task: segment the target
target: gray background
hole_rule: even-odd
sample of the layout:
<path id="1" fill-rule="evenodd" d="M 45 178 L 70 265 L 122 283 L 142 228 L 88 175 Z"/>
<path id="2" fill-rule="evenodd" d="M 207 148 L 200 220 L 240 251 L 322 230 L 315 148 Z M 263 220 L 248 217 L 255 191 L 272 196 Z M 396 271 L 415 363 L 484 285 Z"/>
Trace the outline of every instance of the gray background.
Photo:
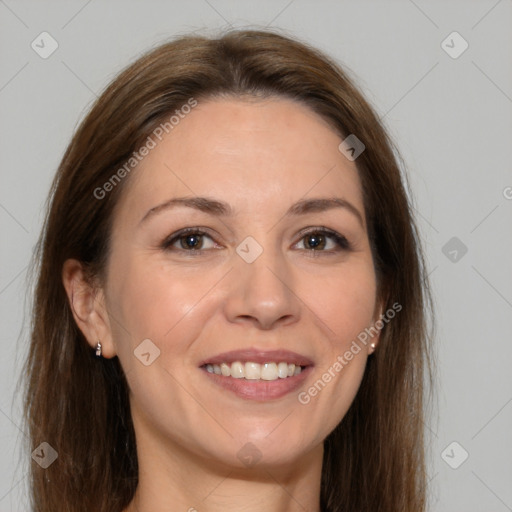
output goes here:
<path id="1" fill-rule="evenodd" d="M 400 149 L 407 166 L 437 309 L 438 411 L 425 425 L 430 437 L 431 511 L 499 512 L 512 511 L 512 321 L 512 187 L 512 72 L 512 1 L 324 1 L 251 1 L 216 0 L 127 2 L 115 1 L 28 1 L 0 0 L 0 111 L 1 127 L 0 150 L 0 221 L 2 232 L 0 283 L 2 357 L 0 365 L 0 511 L 27 511 L 26 476 L 31 456 L 21 452 L 20 395 L 14 391 L 27 344 L 26 281 L 30 254 L 41 227 L 42 208 L 51 180 L 74 129 L 94 99 L 117 72 L 147 48 L 174 36 L 192 31 L 211 34 L 224 27 L 268 26 L 281 28 L 319 47 L 346 65 L 380 115 Z M 45 60 L 30 47 L 43 30 L 49 32 L 60 47 Z M 452 58 L 440 44 L 456 30 L 470 46 L 457 58 Z M 453 53 L 463 48 L 461 39 L 447 39 Z"/>

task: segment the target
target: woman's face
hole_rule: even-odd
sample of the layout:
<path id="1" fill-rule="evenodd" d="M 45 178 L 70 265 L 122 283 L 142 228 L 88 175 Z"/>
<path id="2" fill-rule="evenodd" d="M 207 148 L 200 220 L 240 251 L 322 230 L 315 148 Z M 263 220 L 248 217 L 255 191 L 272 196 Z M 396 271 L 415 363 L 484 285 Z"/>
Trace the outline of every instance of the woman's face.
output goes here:
<path id="1" fill-rule="evenodd" d="M 344 356 L 360 333 L 377 319 L 376 280 L 366 226 L 361 187 L 356 166 L 339 151 L 340 137 L 317 115 L 303 105 L 284 99 L 242 101 L 225 99 L 202 101 L 149 152 L 130 177 L 116 210 L 104 298 L 107 307 L 110 333 L 102 341 L 106 357 L 117 354 L 126 373 L 138 446 L 157 458 L 164 453 L 189 455 L 240 467 L 258 462 L 261 466 L 288 463 L 322 447 L 322 442 L 342 419 L 357 393 L 370 349 L 368 343 L 348 361 Z M 293 359 L 307 368 L 301 374 L 284 378 Z M 210 374 L 204 364 L 217 362 L 226 375 Z M 264 366 L 263 378 L 236 378 L 229 375 L 260 377 L 257 366 L 244 363 L 277 363 Z M 249 351 L 244 354 L 225 354 L 234 351 Z"/>

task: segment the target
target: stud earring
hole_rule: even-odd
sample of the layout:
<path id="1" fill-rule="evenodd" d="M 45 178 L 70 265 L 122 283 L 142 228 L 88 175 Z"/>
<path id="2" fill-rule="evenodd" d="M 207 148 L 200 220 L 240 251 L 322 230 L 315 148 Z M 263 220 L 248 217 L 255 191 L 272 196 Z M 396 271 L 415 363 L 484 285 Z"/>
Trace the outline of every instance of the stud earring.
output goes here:
<path id="1" fill-rule="evenodd" d="M 374 351 L 376 347 L 376 344 L 375 343 L 371 343 L 370 346 L 372 349 L 372 351 Z"/>
<path id="2" fill-rule="evenodd" d="M 102 347 L 100 341 L 98 341 L 96 348 L 96 355 L 97 357 L 101 357 L 102 353 Z"/>

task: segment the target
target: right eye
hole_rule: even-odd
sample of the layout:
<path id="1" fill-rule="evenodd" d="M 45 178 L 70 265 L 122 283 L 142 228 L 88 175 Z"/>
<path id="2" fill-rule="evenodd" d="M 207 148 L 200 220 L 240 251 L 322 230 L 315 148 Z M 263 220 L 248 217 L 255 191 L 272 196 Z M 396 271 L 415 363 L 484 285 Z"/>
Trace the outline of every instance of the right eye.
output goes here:
<path id="1" fill-rule="evenodd" d="M 172 234 L 163 241 L 160 247 L 166 251 L 180 251 L 190 253 L 190 255 L 197 255 L 202 254 L 203 251 L 215 248 L 215 243 L 211 237 L 203 230 L 196 228 L 186 228 Z M 206 239 L 209 239 L 211 243 L 207 244 Z"/>

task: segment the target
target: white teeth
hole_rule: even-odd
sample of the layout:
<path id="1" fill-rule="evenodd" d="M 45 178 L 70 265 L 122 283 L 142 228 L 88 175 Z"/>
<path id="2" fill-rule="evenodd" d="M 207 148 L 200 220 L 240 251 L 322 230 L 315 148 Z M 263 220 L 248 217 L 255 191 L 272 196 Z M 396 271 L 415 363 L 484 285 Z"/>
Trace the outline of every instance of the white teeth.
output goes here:
<path id="1" fill-rule="evenodd" d="M 244 378 L 245 376 L 244 367 L 241 362 L 233 362 L 231 365 L 230 372 L 232 377 L 235 378 Z"/>
<path id="2" fill-rule="evenodd" d="M 227 377 L 240 378 L 244 378 L 248 380 L 262 380 L 271 381 L 294 376 L 301 373 L 303 367 L 293 364 L 289 364 L 285 362 L 269 362 L 262 364 L 251 362 L 244 362 L 237 361 L 230 364 L 225 363 L 217 364 L 207 364 L 206 369 L 209 373 L 213 373 Z"/>
<path id="3" fill-rule="evenodd" d="M 246 362 L 244 367 L 245 373 L 245 378 L 249 380 L 256 380 L 261 378 L 261 367 L 260 363 Z"/>
<path id="4" fill-rule="evenodd" d="M 266 363 L 262 365 L 261 372 L 261 379 L 270 381 L 278 379 L 278 371 L 276 363 Z"/>
<path id="5" fill-rule="evenodd" d="M 279 378 L 286 378 L 288 375 L 288 364 L 284 362 L 280 362 L 277 367 L 278 375 Z"/>

